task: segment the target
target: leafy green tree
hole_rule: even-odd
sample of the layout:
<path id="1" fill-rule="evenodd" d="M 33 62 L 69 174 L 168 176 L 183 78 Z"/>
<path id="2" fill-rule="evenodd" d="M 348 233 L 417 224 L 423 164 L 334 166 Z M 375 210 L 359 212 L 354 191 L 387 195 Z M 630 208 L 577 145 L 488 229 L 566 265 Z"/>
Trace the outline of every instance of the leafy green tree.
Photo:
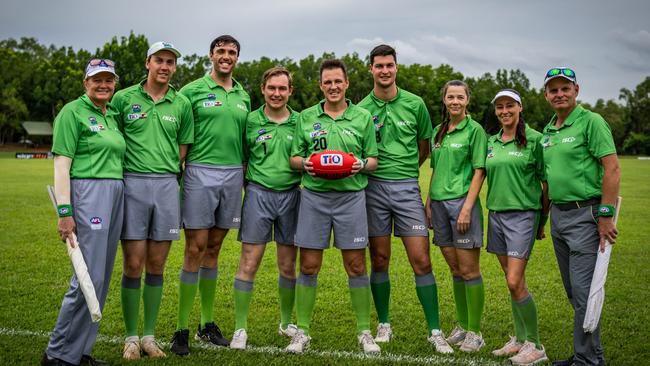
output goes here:
<path id="1" fill-rule="evenodd" d="M 147 75 L 145 64 L 147 51 L 149 48 L 149 40 L 143 35 L 135 35 L 132 30 L 128 37 L 122 36 L 118 41 L 118 37 L 113 37 L 110 42 L 106 43 L 102 48 L 98 48 L 95 53 L 98 58 L 107 58 L 113 60 L 116 64 L 116 71 L 120 78 L 118 86 L 119 89 L 131 86 L 143 80 Z"/>

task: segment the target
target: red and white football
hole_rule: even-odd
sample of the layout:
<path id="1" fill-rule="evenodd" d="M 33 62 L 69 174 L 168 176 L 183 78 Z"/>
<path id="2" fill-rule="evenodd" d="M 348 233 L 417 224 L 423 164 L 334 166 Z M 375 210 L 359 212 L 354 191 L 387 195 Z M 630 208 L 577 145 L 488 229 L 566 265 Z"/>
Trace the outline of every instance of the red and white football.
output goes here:
<path id="1" fill-rule="evenodd" d="M 324 151 L 317 153 L 311 155 L 309 159 L 313 164 L 314 171 L 317 177 L 330 180 L 341 179 L 350 176 L 352 170 L 352 166 L 356 160 L 355 156 L 351 153 L 335 150 L 324 150 Z"/>

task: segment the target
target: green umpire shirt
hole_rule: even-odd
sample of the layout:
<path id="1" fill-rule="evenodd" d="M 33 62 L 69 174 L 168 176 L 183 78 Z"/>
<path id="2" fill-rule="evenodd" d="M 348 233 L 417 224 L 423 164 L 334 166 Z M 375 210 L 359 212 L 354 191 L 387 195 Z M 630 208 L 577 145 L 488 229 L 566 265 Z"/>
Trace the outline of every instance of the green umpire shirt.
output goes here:
<path id="1" fill-rule="evenodd" d="M 244 134 L 247 115 L 250 110 L 250 98 L 239 83 L 233 79 L 233 86 L 228 92 L 214 81 L 208 73 L 205 76 L 188 84 L 181 89 L 180 93 L 188 98 L 192 106 L 194 122 L 194 141 L 189 150 L 186 162 L 219 166 L 241 166 L 244 159 Z"/>
<path id="2" fill-rule="evenodd" d="M 79 179 L 87 178 L 94 179 L 123 179 L 122 163 L 125 151 L 125 141 L 119 129 L 115 118 L 117 113 L 109 103 L 106 114 L 98 107 L 93 104 L 88 96 L 84 94 L 80 98 L 65 105 L 56 117 L 54 124 L 52 152 L 57 155 L 65 156 L 73 159 L 69 177 Z"/>
<path id="3" fill-rule="evenodd" d="M 419 141 L 431 138 L 433 130 L 429 113 L 422 98 L 405 90 L 398 88 L 397 95 L 389 101 L 385 101 L 376 97 L 372 92 L 357 105 L 371 112 L 374 126 L 378 150 L 378 168 L 369 175 L 382 179 L 397 180 L 419 177 Z"/>
<path id="4" fill-rule="evenodd" d="M 487 137 L 482 127 L 468 115 L 464 120 L 460 122 L 452 132 L 447 133 L 440 144 L 432 142 L 431 166 L 433 170 L 433 176 L 430 189 L 430 195 L 431 199 L 440 201 L 454 199 L 465 196 L 468 192 L 475 169 L 484 168 L 485 164 Z M 441 125 L 437 125 L 433 132 L 435 137 Z"/>
<path id="5" fill-rule="evenodd" d="M 347 100 L 348 106 L 345 112 L 334 120 L 323 111 L 324 100 L 301 112 L 298 119 L 292 145 L 291 156 L 309 157 L 312 153 L 317 153 L 323 150 L 337 150 L 352 153 L 359 158 L 377 157 L 378 152 L 372 120 L 370 113 Z M 339 180 L 328 180 L 311 176 L 305 173 L 303 177 L 303 186 L 309 190 L 322 192 L 331 191 L 361 191 L 367 186 L 367 175 L 360 173 Z"/>
<path id="6" fill-rule="evenodd" d="M 541 197 L 542 191 L 541 182 L 545 181 L 543 157 L 541 142 L 542 134 L 526 125 L 525 131 L 527 142 L 526 146 L 519 148 L 514 138 L 506 142 L 502 140 L 502 131 L 488 139 L 486 161 L 485 165 L 488 185 L 487 202 L 488 209 L 494 211 L 521 210 L 541 210 Z"/>
<path id="7" fill-rule="evenodd" d="M 290 168 L 289 162 L 291 149 L 298 113 L 290 109 L 290 115 L 286 121 L 278 123 L 269 120 L 264 111 L 264 104 L 260 108 L 248 115 L 246 126 L 246 142 L 248 154 L 248 162 L 246 176 L 247 180 L 261 185 L 269 189 L 280 191 L 287 190 L 300 184 L 301 178 L 301 173 Z"/>
<path id="8" fill-rule="evenodd" d="M 549 198 L 555 203 L 564 203 L 576 201 L 581 201 L 601 196 L 603 171 L 600 159 L 608 155 L 615 154 L 616 150 L 610 128 L 606 121 L 599 114 L 586 110 L 581 106 L 577 106 L 559 128 L 554 127 L 558 116 L 553 116 L 548 125 L 544 128 L 542 142 L 545 167 L 549 188 Z"/>
<path id="9" fill-rule="evenodd" d="M 166 95 L 155 103 L 143 87 L 145 81 L 117 92 L 111 102 L 119 113 L 118 123 L 126 141 L 126 152 L 124 162 L 124 170 L 129 172 L 163 174 L 168 173 L 178 173 L 180 164 L 179 145 L 190 144 L 194 141 L 194 124 L 191 106 L 187 98 L 179 93 L 170 85 Z"/>

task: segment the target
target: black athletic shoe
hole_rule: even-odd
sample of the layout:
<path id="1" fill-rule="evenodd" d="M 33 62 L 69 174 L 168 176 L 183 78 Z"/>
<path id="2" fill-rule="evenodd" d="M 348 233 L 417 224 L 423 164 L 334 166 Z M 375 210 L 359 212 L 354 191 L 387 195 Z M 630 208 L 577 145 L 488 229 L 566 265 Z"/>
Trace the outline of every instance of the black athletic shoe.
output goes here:
<path id="1" fill-rule="evenodd" d="M 223 336 L 218 326 L 213 322 L 211 322 L 204 325 L 206 326 L 202 329 L 199 323 L 199 329 L 195 337 L 196 340 L 205 342 L 213 345 L 225 347 L 229 347 L 230 341 Z"/>
<path id="2" fill-rule="evenodd" d="M 572 355 L 568 358 L 563 360 L 552 361 L 552 366 L 572 366 L 574 363 L 574 355 Z"/>
<path id="3" fill-rule="evenodd" d="M 190 354 L 189 343 L 189 329 L 184 329 L 182 330 L 177 330 L 174 334 L 171 343 L 171 348 L 170 346 L 172 352 L 179 356 L 184 356 Z"/>
<path id="4" fill-rule="evenodd" d="M 41 361 L 41 366 L 73 366 L 73 364 L 67 362 L 60 359 L 54 358 L 49 358 L 45 352 Z"/>
<path id="5" fill-rule="evenodd" d="M 82 355 L 81 362 L 80 360 L 80 365 L 97 366 L 109 365 L 108 361 L 94 358 L 90 355 Z"/>

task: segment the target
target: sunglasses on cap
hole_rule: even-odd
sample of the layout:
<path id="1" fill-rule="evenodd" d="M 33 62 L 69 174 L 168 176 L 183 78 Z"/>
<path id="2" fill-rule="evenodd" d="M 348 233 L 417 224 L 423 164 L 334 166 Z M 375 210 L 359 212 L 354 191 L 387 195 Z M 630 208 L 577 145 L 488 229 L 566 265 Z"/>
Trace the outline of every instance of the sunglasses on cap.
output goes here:
<path id="1" fill-rule="evenodd" d="M 115 67 L 115 62 L 109 59 L 91 59 L 88 64 L 88 66 L 96 66 L 111 67 Z"/>
<path id="2" fill-rule="evenodd" d="M 555 67 L 548 70 L 545 76 L 544 83 L 545 84 L 550 80 L 556 77 L 563 77 L 575 83 L 576 81 L 576 76 L 575 72 L 571 68 L 563 67 Z"/>

